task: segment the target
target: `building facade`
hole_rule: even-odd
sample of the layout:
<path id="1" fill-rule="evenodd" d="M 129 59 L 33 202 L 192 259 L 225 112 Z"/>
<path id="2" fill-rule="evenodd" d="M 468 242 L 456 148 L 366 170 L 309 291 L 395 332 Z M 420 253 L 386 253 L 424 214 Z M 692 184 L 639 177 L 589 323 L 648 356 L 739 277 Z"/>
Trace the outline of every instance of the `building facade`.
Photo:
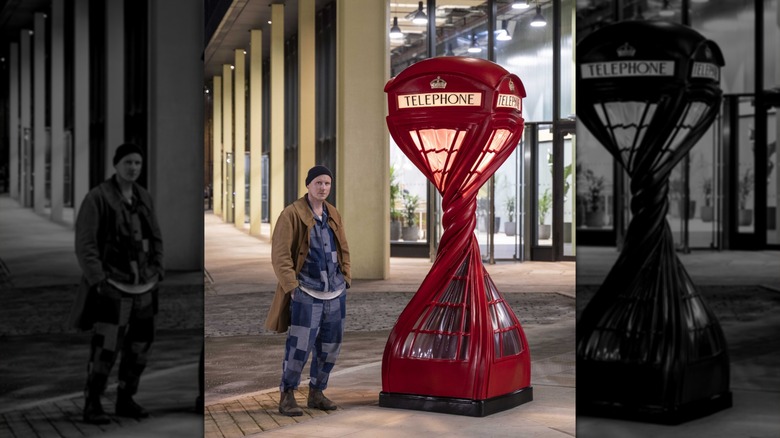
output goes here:
<path id="1" fill-rule="evenodd" d="M 510 2 L 494 0 L 430 1 L 413 4 L 388 1 L 303 0 L 265 4 L 223 1 L 206 1 L 206 35 L 204 95 L 206 109 L 205 178 L 213 213 L 254 235 L 269 237 L 281 209 L 305 192 L 303 179 L 309 167 L 320 163 L 335 170 L 333 201 L 345 217 L 355 278 L 387 278 L 390 256 L 434 257 L 441 232 L 441 197 L 409 163 L 388 136 L 384 119 L 387 109 L 384 85 L 391 77 L 418 60 L 439 56 L 474 56 L 494 61 L 520 77 L 528 91 L 525 136 L 514 154 L 480 192 L 477 233 L 485 260 L 560 260 L 575 258 L 573 177 L 574 137 L 573 31 L 575 15 L 573 1 Z M 546 21 L 546 26 L 530 26 L 538 14 Z M 427 17 L 425 23 L 413 21 L 418 11 Z M 397 25 L 400 35 L 388 34 Z M 398 232 L 402 221 L 409 230 Z"/>

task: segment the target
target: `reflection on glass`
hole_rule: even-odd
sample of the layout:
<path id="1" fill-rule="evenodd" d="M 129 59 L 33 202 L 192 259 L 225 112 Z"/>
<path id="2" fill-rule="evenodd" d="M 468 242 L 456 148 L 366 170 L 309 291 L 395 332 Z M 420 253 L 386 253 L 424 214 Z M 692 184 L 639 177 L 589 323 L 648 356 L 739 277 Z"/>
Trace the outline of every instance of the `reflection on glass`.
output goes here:
<path id="1" fill-rule="evenodd" d="M 576 135 L 579 140 L 577 144 L 576 165 L 576 221 L 578 230 L 604 230 L 611 229 L 614 222 L 611 211 L 613 191 L 613 180 L 612 176 L 613 158 L 582 123 L 577 123 L 577 131 Z"/>
<path id="2" fill-rule="evenodd" d="M 552 165 L 553 160 L 552 151 L 552 137 L 548 129 L 540 129 L 539 134 L 539 138 L 537 170 L 537 191 L 538 195 L 537 202 L 537 219 L 538 223 L 537 242 L 538 246 L 552 246 L 552 192 L 553 188 L 552 177 Z"/>

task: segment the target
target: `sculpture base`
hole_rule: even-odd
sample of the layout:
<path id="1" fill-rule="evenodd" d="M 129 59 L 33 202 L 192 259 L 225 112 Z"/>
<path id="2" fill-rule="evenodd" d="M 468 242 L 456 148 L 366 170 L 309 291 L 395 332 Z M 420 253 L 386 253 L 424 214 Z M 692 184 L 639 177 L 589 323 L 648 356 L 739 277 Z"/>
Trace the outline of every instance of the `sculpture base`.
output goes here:
<path id="1" fill-rule="evenodd" d="M 533 400 L 533 388 L 530 386 L 504 395 L 484 400 L 475 400 L 458 398 L 442 397 L 408 394 L 380 392 L 379 403 L 380 407 L 407 409 L 478 417 L 482 417 L 512 408 Z"/>
<path id="2" fill-rule="evenodd" d="M 676 425 L 709 415 L 732 406 L 732 394 L 730 390 L 706 399 L 699 400 L 671 407 L 625 405 L 618 403 L 597 402 L 577 400 L 577 415 L 603 417 L 668 425 Z"/>

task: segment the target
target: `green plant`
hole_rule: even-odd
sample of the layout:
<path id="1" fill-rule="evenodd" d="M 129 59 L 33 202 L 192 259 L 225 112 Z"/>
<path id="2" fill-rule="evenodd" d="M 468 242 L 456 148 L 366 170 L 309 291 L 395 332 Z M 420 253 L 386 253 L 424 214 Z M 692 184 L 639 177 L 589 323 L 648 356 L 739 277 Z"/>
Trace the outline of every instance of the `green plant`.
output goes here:
<path id="1" fill-rule="evenodd" d="M 513 222 L 514 220 L 515 208 L 515 198 L 512 196 L 508 196 L 505 201 L 504 205 L 506 210 L 508 214 L 508 222 Z"/>
<path id="2" fill-rule="evenodd" d="M 401 191 L 400 184 L 397 177 L 397 171 L 394 165 L 391 165 L 389 177 L 390 181 L 390 215 L 392 221 L 398 221 L 402 219 L 402 212 L 397 209 L 396 205 L 398 200 L 401 195 Z"/>
<path id="3" fill-rule="evenodd" d="M 602 192 L 604 188 L 605 180 L 604 176 L 597 176 L 591 169 L 587 169 L 584 173 L 584 177 L 586 182 L 587 193 L 585 198 L 587 211 L 592 212 L 600 211 L 602 198 Z"/>
<path id="4" fill-rule="evenodd" d="M 544 193 L 538 200 L 539 220 L 539 225 L 544 225 L 546 217 L 552 205 L 552 199 L 549 187 Z"/>
<path id="5" fill-rule="evenodd" d="M 747 168 L 742 178 L 740 178 L 738 185 L 738 189 L 739 207 L 741 211 L 747 209 L 747 202 L 753 187 L 755 180 L 755 175 Z"/>
<path id="6" fill-rule="evenodd" d="M 403 195 L 406 226 L 410 227 L 417 224 L 417 216 L 416 212 L 419 202 L 419 196 L 409 194 L 408 192 L 404 192 Z"/>
<path id="7" fill-rule="evenodd" d="M 704 195 L 705 201 L 705 206 L 709 206 L 711 205 L 712 195 L 712 178 L 708 177 L 703 180 L 702 187 Z"/>

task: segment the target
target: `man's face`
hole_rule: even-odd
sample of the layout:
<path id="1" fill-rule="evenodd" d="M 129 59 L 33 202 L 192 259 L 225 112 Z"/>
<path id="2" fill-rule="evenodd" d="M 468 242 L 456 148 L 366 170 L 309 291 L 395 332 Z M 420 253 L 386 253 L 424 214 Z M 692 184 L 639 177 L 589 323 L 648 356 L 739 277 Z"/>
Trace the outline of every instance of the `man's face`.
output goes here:
<path id="1" fill-rule="evenodd" d="M 331 177 L 327 175 L 320 175 L 312 180 L 308 186 L 307 185 L 309 199 L 314 199 L 320 201 L 324 201 L 328 196 L 330 192 L 331 188 Z"/>
<path id="2" fill-rule="evenodd" d="M 142 156 L 136 152 L 123 157 L 115 166 L 117 176 L 122 180 L 129 182 L 135 182 L 140 175 L 142 167 Z"/>

